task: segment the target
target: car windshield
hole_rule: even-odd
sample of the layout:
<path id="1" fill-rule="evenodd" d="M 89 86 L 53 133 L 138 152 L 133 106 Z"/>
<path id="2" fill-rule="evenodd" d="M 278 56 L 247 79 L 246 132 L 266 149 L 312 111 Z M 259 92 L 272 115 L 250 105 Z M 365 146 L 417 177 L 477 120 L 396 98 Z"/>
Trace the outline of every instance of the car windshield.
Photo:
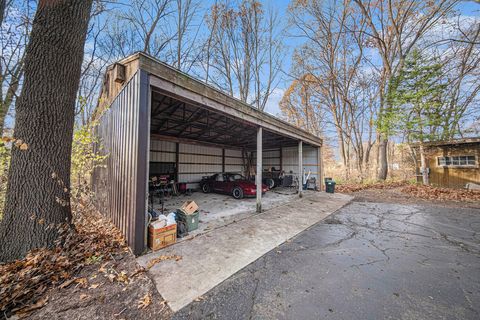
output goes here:
<path id="1" fill-rule="evenodd" d="M 227 174 L 228 180 L 231 181 L 245 180 L 245 178 L 240 174 Z"/>

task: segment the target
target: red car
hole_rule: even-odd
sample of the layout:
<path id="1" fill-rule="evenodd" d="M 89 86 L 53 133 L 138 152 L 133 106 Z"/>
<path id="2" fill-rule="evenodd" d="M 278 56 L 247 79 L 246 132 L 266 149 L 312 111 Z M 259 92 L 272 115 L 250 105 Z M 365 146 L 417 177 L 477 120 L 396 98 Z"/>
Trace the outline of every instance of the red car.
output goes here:
<path id="1" fill-rule="evenodd" d="M 204 193 L 214 192 L 219 193 L 230 194 L 236 199 L 241 199 L 244 197 L 250 197 L 256 195 L 256 183 L 248 180 L 240 174 L 234 173 L 218 173 L 208 177 L 204 177 L 200 183 L 201 188 Z M 264 184 L 262 184 L 262 194 L 268 191 L 268 187 Z"/>

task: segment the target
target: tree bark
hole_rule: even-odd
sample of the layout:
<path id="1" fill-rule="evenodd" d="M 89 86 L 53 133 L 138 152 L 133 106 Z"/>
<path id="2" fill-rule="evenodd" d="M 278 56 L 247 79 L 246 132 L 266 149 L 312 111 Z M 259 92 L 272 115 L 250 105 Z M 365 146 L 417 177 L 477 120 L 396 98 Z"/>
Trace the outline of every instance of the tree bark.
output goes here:
<path id="1" fill-rule="evenodd" d="M 379 165 L 377 179 L 380 180 L 386 180 L 388 172 L 388 159 L 387 155 L 388 139 L 382 134 L 380 134 L 379 144 L 378 149 L 379 154 L 378 155 L 379 161 Z"/>
<path id="2" fill-rule="evenodd" d="M 6 0 L 0 0 L 0 28 L 3 22 L 6 6 Z"/>
<path id="3" fill-rule="evenodd" d="M 424 146 L 421 144 L 419 148 L 421 164 L 422 180 L 423 184 L 425 185 L 429 185 L 429 175 L 427 163 L 426 159 Z"/>
<path id="4" fill-rule="evenodd" d="M 66 226 L 70 226 L 71 219 L 70 196 L 69 192 L 72 138 L 74 123 L 75 101 L 78 88 L 84 52 L 85 39 L 93 0 L 39 0 L 29 43 L 27 47 L 24 74 L 24 84 L 16 106 L 15 138 L 24 141 L 28 146 L 27 151 L 13 146 L 9 174 L 4 217 L 0 224 L 0 261 L 8 261 L 22 257 L 31 249 L 54 246 L 62 229 Z"/>

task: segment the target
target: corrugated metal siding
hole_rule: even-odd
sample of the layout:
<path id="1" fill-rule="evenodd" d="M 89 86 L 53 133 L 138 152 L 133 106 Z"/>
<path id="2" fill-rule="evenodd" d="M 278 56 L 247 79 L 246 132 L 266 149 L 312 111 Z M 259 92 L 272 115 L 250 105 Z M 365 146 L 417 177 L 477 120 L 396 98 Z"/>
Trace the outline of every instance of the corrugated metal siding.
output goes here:
<path id="1" fill-rule="evenodd" d="M 185 182 L 190 184 L 189 187 L 195 188 L 203 176 L 211 175 L 215 173 L 222 172 L 222 148 L 182 143 L 179 143 L 179 159 L 178 178 L 179 182 Z M 161 162 L 175 162 L 176 154 L 175 155 L 176 146 L 175 142 L 156 140 L 152 140 L 150 144 L 151 148 L 150 153 L 150 161 Z M 230 172 L 242 172 L 243 168 L 242 154 L 241 150 L 225 149 L 225 171 Z"/>
<path id="2" fill-rule="evenodd" d="M 235 172 L 242 173 L 243 171 L 243 165 L 242 152 L 241 150 L 225 149 L 225 171 L 228 172 Z"/>
<path id="3" fill-rule="evenodd" d="M 155 162 L 175 162 L 175 156 L 176 146 L 175 142 L 166 141 L 158 140 L 151 140 L 150 145 L 150 161 Z"/>
<path id="4" fill-rule="evenodd" d="M 275 169 L 280 169 L 280 149 L 276 149 L 274 150 L 265 150 L 263 151 L 262 164 L 263 169 L 269 169 L 273 167 L 277 168 Z"/>
<path id="5" fill-rule="evenodd" d="M 214 147 L 180 143 L 179 148 L 179 169 L 178 167 L 179 181 L 181 182 L 194 183 L 192 187 L 196 187 L 195 184 L 201 180 L 202 176 L 210 175 L 222 171 L 222 149 Z"/>
<path id="6" fill-rule="evenodd" d="M 148 106 L 149 92 L 148 77 L 145 72 L 139 70 L 130 80 L 114 100 L 109 108 L 101 117 L 96 132 L 101 142 L 103 153 L 108 155 L 105 168 L 96 168 L 92 180 L 93 187 L 96 197 L 96 207 L 104 214 L 109 217 L 125 236 L 128 244 L 136 255 L 143 252 L 145 247 L 145 225 L 148 143 L 148 119 L 149 113 Z"/>
<path id="7" fill-rule="evenodd" d="M 315 177 L 318 181 L 319 174 L 318 169 L 318 149 L 313 147 L 303 145 L 303 166 L 306 172 L 311 171 L 311 177 Z M 282 149 L 282 158 L 283 170 L 288 174 L 291 170 L 296 176 L 298 173 L 298 147 L 290 147 Z"/>

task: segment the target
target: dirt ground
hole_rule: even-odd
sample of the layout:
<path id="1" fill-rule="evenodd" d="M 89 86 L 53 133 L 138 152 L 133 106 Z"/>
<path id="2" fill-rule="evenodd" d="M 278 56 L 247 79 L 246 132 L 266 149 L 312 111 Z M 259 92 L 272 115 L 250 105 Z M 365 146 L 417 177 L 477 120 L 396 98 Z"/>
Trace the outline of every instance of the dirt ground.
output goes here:
<path id="1" fill-rule="evenodd" d="M 459 201 L 427 200 L 411 196 L 400 191 L 404 187 L 397 187 L 399 188 L 385 189 L 366 189 L 355 192 L 347 193 L 355 197 L 355 201 L 362 202 L 392 203 L 399 204 L 407 204 L 430 205 L 445 207 L 479 208 L 480 210 L 480 202 L 463 202 Z"/>
<path id="2" fill-rule="evenodd" d="M 74 282 L 67 287 L 54 289 L 47 293 L 44 299 L 48 299 L 44 307 L 29 315 L 28 319 L 86 319 L 90 320 L 103 319 L 168 319 L 172 316 L 170 310 L 156 289 L 147 272 L 142 271 L 136 262 L 134 256 L 128 252 L 107 262 L 98 262 L 83 269 Z"/>

